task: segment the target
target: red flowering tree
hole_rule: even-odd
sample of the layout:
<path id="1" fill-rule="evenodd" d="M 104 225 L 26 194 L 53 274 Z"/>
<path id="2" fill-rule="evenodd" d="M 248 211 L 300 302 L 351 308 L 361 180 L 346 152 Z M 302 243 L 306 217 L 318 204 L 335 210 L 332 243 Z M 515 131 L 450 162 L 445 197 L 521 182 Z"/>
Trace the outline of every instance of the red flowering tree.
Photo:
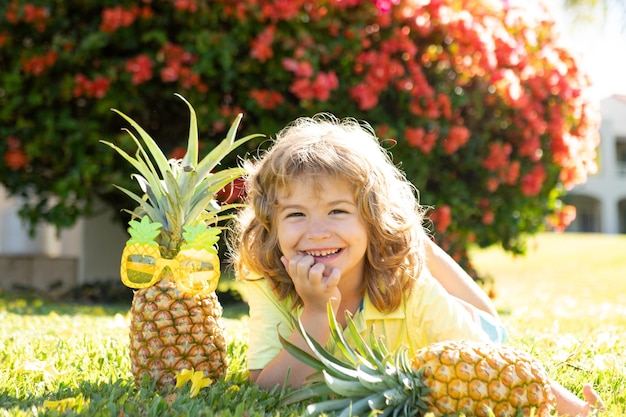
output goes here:
<path id="1" fill-rule="evenodd" d="M 245 112 L 243 130 L 272 135 L 295 117 L 326 111 L 367 120 L 376 128 L 395 158 L 420 191 L 422 204 L 434 207 L 431 216 L 435 238 L 461 261 L 470 242 L 485 246 L 500 242 L 507 251 L 524 252 L 524 237 L 547 226 L 562 227 L 573 214 L 560 205 L 559 196 L 595 169 L 595 150 L 598 140 L 598 112 L 587 97 L 588 80 L 567 50 L 561 47 L 548 12 L 534 13 L 498 0 L 97 0 L 11 0 L 0 8 L 0 180 L 11 193 L 30 196 L 23 212 L 26 218 L 67 226 L 90 209 L 91 198 L 98 195 L 114 205 L 122 205 L 109 184 L 127 181 L 129 173 L 97 140 L 127 141 L 109 108 L 118 108 L 142 123 L 175 157 L 186 133 L 187 109 L 174 98 L 174 91 L 182 94 L 196 106 L 206 148 L 219 139 L 236 113 Z"/>

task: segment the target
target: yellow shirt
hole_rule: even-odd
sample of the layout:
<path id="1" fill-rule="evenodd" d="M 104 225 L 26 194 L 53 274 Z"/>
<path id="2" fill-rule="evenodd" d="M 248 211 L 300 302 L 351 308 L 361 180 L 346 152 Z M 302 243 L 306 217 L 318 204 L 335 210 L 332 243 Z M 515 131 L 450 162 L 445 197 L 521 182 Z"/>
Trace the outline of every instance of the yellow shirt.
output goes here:
<path id="1" fill-rule="evenodd" d="M 356 313 L 353 319 L 360 334 L 368 341 L 370 329 L 373 329 L 375 336 L 384 338 L 385 344 L 390 351 L 394 351 L 403 345 L 409 347 L 409 354 L 413 354 L 418 349 L 436 342 L 448 340 L 467 340 L 489 342 L 489 337 L 475 322 L 468 311 L 444 290 L 428 271 L 423 271 L 412 291 L 404 296 L 402 303 L 398 309 L 390 313 L 383 313 L 377 310 L 366 295 L 363 301 L 363 308 Z M 279 302 L 264 278 L 254 281 L 247 281 L 247 296 L 250 309 L 248 356 L 248 368 L 252 370 L 262 369 L 279 354 L 282 347 L 277 335 L 277 330 L 287 339 L 294 330 L 290 316 L 290 304 L 288 300 Z M 343 334 L 350 340 L 349 332 Z M 298 317 L 302 311 L 296 311 Z"/>

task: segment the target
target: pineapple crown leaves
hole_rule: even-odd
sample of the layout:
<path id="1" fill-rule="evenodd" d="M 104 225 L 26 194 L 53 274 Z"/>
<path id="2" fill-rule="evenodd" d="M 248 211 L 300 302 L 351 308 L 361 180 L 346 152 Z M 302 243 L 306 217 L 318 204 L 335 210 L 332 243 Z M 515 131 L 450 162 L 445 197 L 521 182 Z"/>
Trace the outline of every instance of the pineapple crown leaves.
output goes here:
<path id="1" fill-rule="evenodd" d="M 195 225 L 187 225 L 183 227 L 183 236 L 185 243 L 181 246 L 181 250 L 190 249 L 204 249 L 211 253 L 217 254 L 217 250 L 216 245 L 219 240 L 220 229 L 215 227 L 208 227 L 202 223 Z"/>
<path id="2" fill-rule="evenodd" d="M 155 239 L 160 235 L 162 224 L 158 222 L 152 222 L 146 215 L 140 220 L 142 221 L 132 220 L 129 223 L 130 227 L 127 229 L 131 237 L 127 242 L 127 244 L 146 244 L 152 246 L 158 246 Z"/>
<path id="3" fill-rule="evenodd" d="M 187 151 L 182 160 L 168 160 L 155 141 L 140 125 L 119 110 L 112 109 L 132 126 L 138 134 L 139 138 L 130 130 L 126 129 L 138 147 L 134 157 L 110 142 L 100 141 L 116 151 L 138 171 L 132 176 L 139 184 L 145 195 L 141 197 L 135 193 L 122 187 L 116 186 L 139 205 L 132 214 L 137 217 L 147 215 L 155 221 L 161 222 L 166 232 L 172 236 L 172 242 L 182 241 L 183 226 L 197 222 L 207 210 L 215 214 L 232 207 L 221 206 L 215 202 L 215 194 L 230 182 L 246 173 L 243 168 L 238 167 L 212 172 L 225 156 L 244 143 L 262 135 L 254 134 L 236 140 L 235 136 L 243 115 L 239 114 L 231 126 L 225 138 L 200 161 L 198 155 L 198 136 L 197 117 L 192 105 L 181 95 L 175 94 L 186 103 L 190 111 L 190 124 Z"/>
<path id="4" fill-rule="evenodd" d="M 339 350 L 345 357 L 346 361 L 339 360 L 308 334 L 300 321 L 293 318 L 297 329 L 302 335 L 313 355 L 297 347 L 279 334 L 280 341 L 287 352 L 318 371 L 308 378 L 305 386 L 289 393 L 280 400 L 287 405 L 333 395 L 333 398 L 310 404 L 307 408 L 307 415 L 319 415 L 323 413 L 341 410 L 340 416 L 357 415 L 369 412 L 382 410 L 382 415 L 392 415 L 415 416 L 429 408 L 421 398 L 430 390 L 421 382 L 422 371 L 415 372 L 411 366 L 406 349 L 400 349 L 394 355 L 390 354 L 382 340 L 375 338 L 371 331 L 369 344 L 362 338 L 350 316 L 346 316 L 348 330 L 355 345 L 354 349 L 347 343 L 329 302 L 328 313 L 331 339 L 335 341 Z"/>

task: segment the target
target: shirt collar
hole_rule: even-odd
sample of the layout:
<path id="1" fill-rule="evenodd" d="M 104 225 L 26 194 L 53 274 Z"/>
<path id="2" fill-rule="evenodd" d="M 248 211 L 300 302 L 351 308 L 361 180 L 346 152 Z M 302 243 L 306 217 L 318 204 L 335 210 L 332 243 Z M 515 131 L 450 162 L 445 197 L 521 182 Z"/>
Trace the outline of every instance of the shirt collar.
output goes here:
<path id="1" fill-rule="evenodd" d="M 380 311 L 374 306 L 367 293 L 364 295 L 363 308 L 361 312 L 364 321 L 363 325 L 375 320 L 396 319 L 405 319 L 406 317 L 404 305 L 404 297 L 402 297 L 401 303 L 399 307 L 394 311 L 385 313 Z"/>

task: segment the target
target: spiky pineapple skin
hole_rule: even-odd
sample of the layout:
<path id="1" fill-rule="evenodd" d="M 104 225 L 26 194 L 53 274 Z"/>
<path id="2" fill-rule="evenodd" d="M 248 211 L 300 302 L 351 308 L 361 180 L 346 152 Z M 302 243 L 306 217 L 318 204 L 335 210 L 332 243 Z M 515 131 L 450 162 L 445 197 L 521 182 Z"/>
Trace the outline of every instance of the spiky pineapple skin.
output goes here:
<path id="1" fill-rule="evenodd" d="M 153 286 L 135 291 L 131 308 L 130 347 L 131 371 L 138 385 L 148 375 L 160 389 L 175 386 L 176 374 L 185 369 L 192 369 L 196 371 L 204 371 L 205 376 L 215 381 L 225 374 L 227 368 L 226 347 L 223 328 L 221 323 L 222 307 L 215 292 L 205 295 L 195 295 L 183 293 L 176 285 L 176 281 L 169 268 L 165 268 L 159 282 Z"/>
<path id="2" fill-rule="evenodd" d="M 531 416 L 534 408 L 534 416 L 545 417 L 552 415 L 557 400 L 551 390 L 549 377 L 541 364 L 533 357 L 525 352 L 519 351 L 506 346 L 464 341 L 438 343 L 419 350 L 413 356 L 411 366 L 415 371 L 422 371 L 422 380 L 427 387 L 431 389 L 423 399 L 429 406 L 429 411 L 438 417 L 462 412 L 466 414 L 481 417 L 488 417 L 491 409 L 496 417 L 516 416 L 517 410 L 521 410 L 524 416 Z"/>

